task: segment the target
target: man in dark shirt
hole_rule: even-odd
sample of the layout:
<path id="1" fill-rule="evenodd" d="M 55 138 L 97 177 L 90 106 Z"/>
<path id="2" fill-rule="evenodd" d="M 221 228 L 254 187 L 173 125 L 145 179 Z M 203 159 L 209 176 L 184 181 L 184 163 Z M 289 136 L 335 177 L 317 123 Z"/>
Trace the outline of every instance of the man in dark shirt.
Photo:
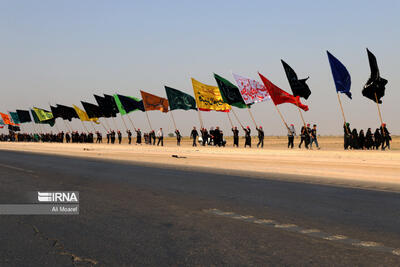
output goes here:
<path id="1" fill-rule="evenodd" d="M 319 150 L 320 148 L 318 144 L 317 137 L 317 127 L 315 123 L 313 126 L 313 129 L 311 131 L 311 138 L 310 147 L 312 150 L 312 145 L 314 142 L 316 146 Z"/>
<path id="2" fill-rule="evenodd" d="M 202 146 L 205 146 L 206 143 L 208 143 L 208 132 L 206 128 L 203 128 L 199 131 L 201 132 L 202 140 Z"/>
<path id="3" fill-rule="evenodd" d="M 128 144 L 131 144 L 132 134 L 130 130 L 128 128 L 127 132 L 128 138 Z"/>
<path id="4" fill-rule="evenodd" d="M 177 129 L 176 128 L 175 133 L 177 140 L 177 146 L 180 146 L 181 139 L 182 137 L 179 130 Z"/>
<path id="5" fill-rule="evenodd" d="M 193 142 L 192 146 L 194 147 L 197 146 L 197 141 L 198 133 L 196 129 L 196 127 L 193 127 L 192 131 L 191 132 L 190 137 L 193 138 Z"/>

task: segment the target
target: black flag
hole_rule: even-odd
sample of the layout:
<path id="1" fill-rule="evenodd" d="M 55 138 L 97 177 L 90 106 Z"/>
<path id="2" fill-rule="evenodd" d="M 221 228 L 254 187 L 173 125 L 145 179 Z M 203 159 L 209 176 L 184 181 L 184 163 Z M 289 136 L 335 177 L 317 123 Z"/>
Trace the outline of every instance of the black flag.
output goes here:
<path id="1" fill-rule="evenodd" d="M 114 97 L 110 96 L 106 97 L 106 94 L 104 97 L 96 95 L 94 95 L 96 101 L 101 110 L 104 117 L 108 118 L 112 117 L 116 117 L 116 114 L 119 113 L 115 111 L 113 104 L 114 104 L 117 109 L 114 99 L 114 103 L 111 99 L 110 101 L 110 97 L 113 99 L 113 98 Z"/>
<path id="2" fill-rule="evenodd" d="M 32 122 L 30 121 L 32 121 L 29 111 L 25 110 L 16 110 L 16 112 L 17 112 L 20 123 Z"/>
<path id="3" fill-rule="evenodd" d="M 363 96 L 364 96 L 376 102 L 377 98 L 380 105 L 382 103 L 381 99 L 384 95 L 385 91 L 385 85 L 389 82 L 385 79 L 380 77 L 379 70 L 377 63 L 376 57 L 367 49 L 368 58 L 371 71 L 371 75 L 364 87 L 362 91 Z"/>
<path id="4" fill-rule="evenodd" d="M 82 101 L 81 102 L 89 118 L 98 118 L 103 117 L 103 115 L 102 111 L 99 106 L 86 102 Z"/>
<path id="5" fill-rule="evenodd" d="M 63 105 L 57 104 L 57 108 L 61 118 L 64 120 L 68 120 L 71 121 L 73 117 L 74 118 L 78 118 L 79 120 L 79 117 L 74 108 L 72 107 L 65 106 Z"/>
<path id="6" fill-rule="evenodd" d="M 51 106 L 50 105 L 51 111 L 52 113 L 54 118 L 62 118 L 62 115 L 60 111 L 60 108 L 56 106 L 57 107 Z"/>
<path id="7" fill-rule="evenodd" d="M 115 101 L 115 98 L 111 95 L 104 94 L 104 97 L 106 101 L 106 104 L 111 108 L 114 115 L 114 118 L 118 112 L 119 114 L 119 111 L 117 105 Z"/>
<path id="8" fill-rule="evenodd" d="M 302 98 L 307 99 L 311 95 L 311 91 L 306 83 L 309 77 L 304 79 L 298 79 L 297 75 L 293 69 L 285 62 L 281 60 L 282 63 L 287 77 L 292 91 L 294 96 L 304 97 Z"/>

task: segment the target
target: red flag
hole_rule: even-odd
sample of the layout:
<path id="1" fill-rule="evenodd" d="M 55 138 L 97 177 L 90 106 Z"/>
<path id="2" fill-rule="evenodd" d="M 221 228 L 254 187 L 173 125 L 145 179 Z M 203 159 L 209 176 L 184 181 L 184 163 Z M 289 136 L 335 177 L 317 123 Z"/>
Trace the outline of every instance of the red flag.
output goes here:
<path id="1" fill-rule="evenodd" d="M 4 123 L 4 124 L 9 125 L 13 125 L 11 122 L 9 115 L 2 113 L 0 113 L 0 117 L 1 116 Z"/>
<path id="2" fill-rule="evenodd" d="M 308 111 L 308 106 L 303 104 L 300 102 L 300 98 L 299 96 L 295 97 L 292 95 L 281 89 L 275 85 L 266 78 L 261 74 L 259 72 L 259 75 L 265 86 L 275 105 L 277 105 L 285 103 L 291 103 L 298 106 L 305 111 Z"/>

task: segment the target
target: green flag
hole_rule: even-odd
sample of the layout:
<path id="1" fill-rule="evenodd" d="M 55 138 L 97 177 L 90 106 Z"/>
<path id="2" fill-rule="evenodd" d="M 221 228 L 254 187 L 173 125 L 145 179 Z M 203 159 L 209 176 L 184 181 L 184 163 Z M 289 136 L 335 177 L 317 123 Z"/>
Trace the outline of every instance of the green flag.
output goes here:
<path id="1" fill-rule="evenodd" d="M 143 101 L 137 98 L 129 96 L 126 96 L 118 94 L 113 94 L 118 109 L 121 115 L 124 115 L 134 111 L 139 110 L 144 111 L 143 102 Z"/>
<path id="2" fill-rule="evenodd" d="M 20 122 L 18 114 L 15 112 L 9 112 L 10 115 L 12 119 L 15 124 L 19 124 Z"/>
<path id="3" fill-rule="evenodd" d="M 179 109 L 188 110 L 192 109 L 197 110 L 196 106 L 196 102 L 194 98 L 190 95 L 176 89 L 175 89 L 165 86 L 165 88 L 169 104 L 171 110 Z"/>
<path id="4" fill-rule="evenodd" d="M 234 85 L 230 82 L 224 78 L 214 73 L 214 78 L 215 78 L 222 97 L 225 103 L 240 108 L 248 108 L 248 107 L 243 100 L 238 87 Z"/>
<path id="5" fill-rule="evenodd" d="M 37 108 L 32 109 L 34 110 L 31 109 L 31 113 L 35 123 L 38 124 L 48 124 L 52 127 L 53 127 L 55 123 L 55 119 L 53 118 L 46 120 L 41 121 L 38 116 L 35 109 Z"/>

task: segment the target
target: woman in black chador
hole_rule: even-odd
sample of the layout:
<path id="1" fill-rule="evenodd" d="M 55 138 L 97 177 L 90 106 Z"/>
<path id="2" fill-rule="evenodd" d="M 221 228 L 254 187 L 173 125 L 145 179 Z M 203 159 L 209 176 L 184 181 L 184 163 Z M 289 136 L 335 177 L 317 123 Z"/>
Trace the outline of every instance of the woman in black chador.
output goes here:
<path id="1" fill-rule="evenodd" d="M 243 147 L 247 147 L 247 146 L 251 147 L 251 130 L 249 126 L 246 127 L 248 128 L 244 128 L 243 126 L 243 130 L 245 131 L 245 146 Z"/>
<path id="2" fill-rule="evenodd" d="M 372 128 L 368 128 L 367 132 L 366 133 L 366 141 L 365 146 L 367 150 L 372 149 L 374 145 L 373 136 L 371 129 Z"/>
<path id="3" fill-rule="evenodd" d="M 365 138 L 364 131 L 362 130 L 360 130 L 358 142 L 359 149 L 364 149 L 365 147 Z"/>
<path id="4" fill-rule="evenodd" d="M 382 141 L 382 136 L 381 136 L 379 128 L 377 128 L 374 134 L 375 143 L 374 146 L 375 144 L 375 149 L 378 150 L 381 145 Z"/>
<path id="5" fill-rule="evenodd" d="M 358 149 L 358 133 L 356 128 L 354 128 L 352 132 L 351 141 L 351 148 L 354 149 Z"/>

